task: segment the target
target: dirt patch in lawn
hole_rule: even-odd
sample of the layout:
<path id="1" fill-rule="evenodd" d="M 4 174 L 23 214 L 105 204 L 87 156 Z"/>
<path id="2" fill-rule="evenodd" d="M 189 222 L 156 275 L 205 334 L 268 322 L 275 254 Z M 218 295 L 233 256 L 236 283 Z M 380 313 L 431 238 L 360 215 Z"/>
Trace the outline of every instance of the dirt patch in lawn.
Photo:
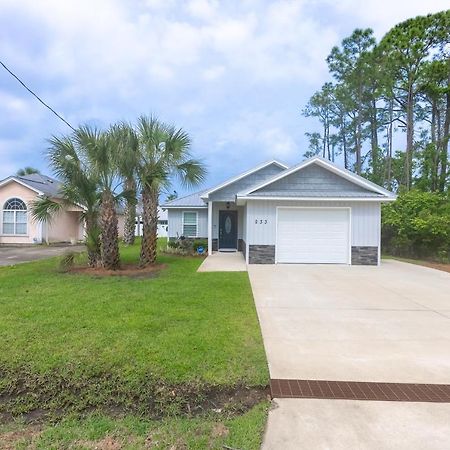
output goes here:
<path id="1" fill-rule="evenodd" d="M 127 380 L 108 373 L 73 378 L 69 371 L 65 373 L 53 372 L 42 376 L 32 372 L 24 373 L 3 373 L 0 367 L 0 378 L 8 379 L 9 383 L 0 391 L 0 416 L 5 422 L 9 418 L 13 420 L 19 418 L 28 423 L 41 423 L 51 418 L 56 420 L 68 414 L 83 415 L 98 411 L 114 417 L 120 417 L 131 413 L 152 419 L 160 419 L 171 416 L 193 417 L 205 414 L 212 414 L 222 418 L 241 415 L 269 397 L 269 386 L 249 386 L 237 384 L 230 386 L 215 386 L 199 381 L 176 384 L 166 384 L 160 379 L 150 376 L 130 384 Z"/>
<path id="2" fill-rule="evenodd" d="M 82 416 L 95 412 L 100 412 L 112 417 L 121 418 L 132 412 L 154 420 L 158 420 L 176 415 L 190 418 L 206 414 L 213 414 L 220 418 L 228 418 L 241 415 L 263 401 L 270 399 L 270 392 L 268 387 L 254 387 L 250 388 L 242 386 L 231 388 L 204 387 L 192 390 L 184 386 L 173 386 L 168 390 L 164 389 L 165 393 L 156 392 L 155 397 L 138 400 L 144 400 L 144 404 L 126 402 L 121 404 L 111 403 L 117 400 L 113 397 L 103 404 L 79 405 L 68 403 L 64 405 L 60 404 L 58 408 L 54 408 L 47 401 L 59 403 L 57 399 L 42 398 L 42 408 L 31 409 L 20 413 L 14 412 L 14 404 L 18 403 L 23 406 L 29 398 L 30 394 L 35 398 L 40 397 L 39 393 L 23 392 L 10 396 L 10 405 L 4 405 L 0 417 L 3 423 L 13 422 L 19 419 L 28 424 L 46 423 L 49 419 L 56 421 L 68 414 Z"/>
<path id="3" fill-rule="evenodd" d="M 0 432 L 0 450 L 11 450 L 16 448 L 18 444 L 22 444 L 28 446 L 23 448 L 31 448 L 33 441 L 37 439 L 41 433 L 41 429 L 39 425 L 31 425 L 26 427 L 19 430 L 5 432 L 3 433 Z"/>
<path id="4" fill-rule="evenodd" d="M 423 266 L 432 268 L 450 273 L 450 264 L 446 263 L 438 263 L 425 261 L 421 261 L 419 264 L 423 265 Z"/>
<path id="5" fill-rule="evenodd" d="M 168 267 L 164 264 L 156 264 L 145 267 L 142 268 L 135 264 L 122 264 L 120 268 L 116 270 L 111 270 L 100 267 L 96 268 L 81 266 L 74 267 L 68 270 L 67 273 L 89 275 L 95 277 L 112 277 L 119 276 L 138 279 L 141 278 L 151 278 L 155 277 L 163 270 Z"/>
<path id="6" fill-rule="evenodd" d="M 446 263 L 433 261 L 429 260 L 424 260 L 408 258 L 396 257 L 394 256 L 393 258 L 400 261 L 412 264 L 420 265 L 426 267 L 432 268 L 438 270 L 444 271 L 450 273 L 450 263 Z"/>

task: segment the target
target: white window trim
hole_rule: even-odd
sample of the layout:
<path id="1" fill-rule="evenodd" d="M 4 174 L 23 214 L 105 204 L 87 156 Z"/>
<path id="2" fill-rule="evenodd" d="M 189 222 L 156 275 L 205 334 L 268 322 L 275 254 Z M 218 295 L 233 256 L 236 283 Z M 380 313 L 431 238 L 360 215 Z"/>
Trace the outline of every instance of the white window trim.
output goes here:
<path id="1" fill-rule="evenodd" d="M 182 211 L 182 232 L 181 234 L 187 238 L 197 238 L 198 236 L 198 213 L 197 211 L 189 210 L 184 210 L 186 211 Z M 185 225 L 184 221 L 184 217 L 185 213 L 194 213 L 196 216 L 196 232 L 195 236 L 186 236 L 184 233 L 184 225 Z M 193 224 L 189 224 L 187 225 L 191 225 Z"/>
<path id="2" fill-rule="evenodd" d="M 2 208 L 1 213 L 2 211 L 1 220 L 1 235 L 9 237 L 28 237 L 29 230 L 28 221 L 29 214 L 28 206 L 25 200 L 18 196 L 14 196 L 7 199 L 3 202 Z M 27 219 L 25 224 L 26 226 L 26 233 L 3 233 L 4 221 L 4 212 L 14 212 L 14 231 L 16 231 L 17 220 L 16 219 L 17 211 L 25 211 Z M 10 210 L 4 209 L 5 204 L 12 199 L 17 199 L 23 202 L 27 209 L 25 210 Z"/>

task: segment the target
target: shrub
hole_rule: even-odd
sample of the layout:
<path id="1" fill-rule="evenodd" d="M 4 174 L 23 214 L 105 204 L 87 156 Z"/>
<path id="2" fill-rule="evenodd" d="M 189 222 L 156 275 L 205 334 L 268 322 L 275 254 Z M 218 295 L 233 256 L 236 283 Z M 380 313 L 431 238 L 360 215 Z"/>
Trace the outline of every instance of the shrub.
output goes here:
<path id="1" fill-rule="evenodd" d="M 399 195 L 397 201 L 382 207 L 382 242 L 384 250 L 394 255 L 410 257 L 431 257 L 446 261 L 450 256 L 450 199 L 448 194 L 425 192 L 413 190 Z"/>
<path id="2" fill-rule="evenodd" d="M 75 259 L 77 255 L 76 253 L 71 251 L 66 251 L 68 252 L 64 253 L 60 260 L 59 265 L 59 270 L 62 272 L 66 272 L 70 271 L 73 267 L 75 263 Z"/>
<path id="3" fill-rule="evenodd" d="M 208 245 L 208 244 L 207 240 L 203 239 L 197 239 L 199 240 L 194 240 L 192 244 L 192 249 L 193 247 L 194 252 L 197 252 L 199 247 L 203 247 L 203 248 L 206 252 Z"/>
<path id="4" fill-rule="evenodd" d="M 167 243 L 167 246 L 170 248 L 175 249 L 180 247 L 178 246 L 180 246 L 178 241 L 173 240 L 169 240 Z"/>

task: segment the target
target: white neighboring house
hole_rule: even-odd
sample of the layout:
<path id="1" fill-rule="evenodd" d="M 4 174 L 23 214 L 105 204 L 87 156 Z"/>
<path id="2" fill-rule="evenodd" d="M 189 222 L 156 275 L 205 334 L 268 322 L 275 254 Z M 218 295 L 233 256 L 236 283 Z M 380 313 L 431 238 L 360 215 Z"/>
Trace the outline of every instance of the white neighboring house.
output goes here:
<path id="1" fill-rule="evenodd" d="M 174 240 L 178 234 L 192 239 L 199 238 L 208 239 L 208 252 L 219 251 L 242 251 L 248 264 L 305 263 L 369 265 L 380 264 L 381 220 L 381 203 L 395 200 L 396 196 L 385 189 L 320 157 L 314 157 L 290 168 L 275 160 L 269 161 L 209 189 L 167 202 L 162 207 L 168 210 L 168 238 Z"/>
<path id="2" fill-rule="evenodd" d="M 158 224 L 157 233 L 158 237 L 168 237 L 168 212 L 159 207 L 158 210 Z M 142 236 L 143 230 L 142 226 L 143 224 L 142 220 L 142 216 L 136 216 L 135 236 Z"/>

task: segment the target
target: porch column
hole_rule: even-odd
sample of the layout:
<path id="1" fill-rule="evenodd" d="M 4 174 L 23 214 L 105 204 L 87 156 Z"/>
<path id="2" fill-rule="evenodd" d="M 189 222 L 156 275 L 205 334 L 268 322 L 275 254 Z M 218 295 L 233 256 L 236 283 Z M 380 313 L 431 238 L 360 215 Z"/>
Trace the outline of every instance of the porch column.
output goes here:
<path id="1" fill-rule="evenodd" d="M 212 208 L 212 201 L 208 201 L 208 255 L 212 255 Z"/>

